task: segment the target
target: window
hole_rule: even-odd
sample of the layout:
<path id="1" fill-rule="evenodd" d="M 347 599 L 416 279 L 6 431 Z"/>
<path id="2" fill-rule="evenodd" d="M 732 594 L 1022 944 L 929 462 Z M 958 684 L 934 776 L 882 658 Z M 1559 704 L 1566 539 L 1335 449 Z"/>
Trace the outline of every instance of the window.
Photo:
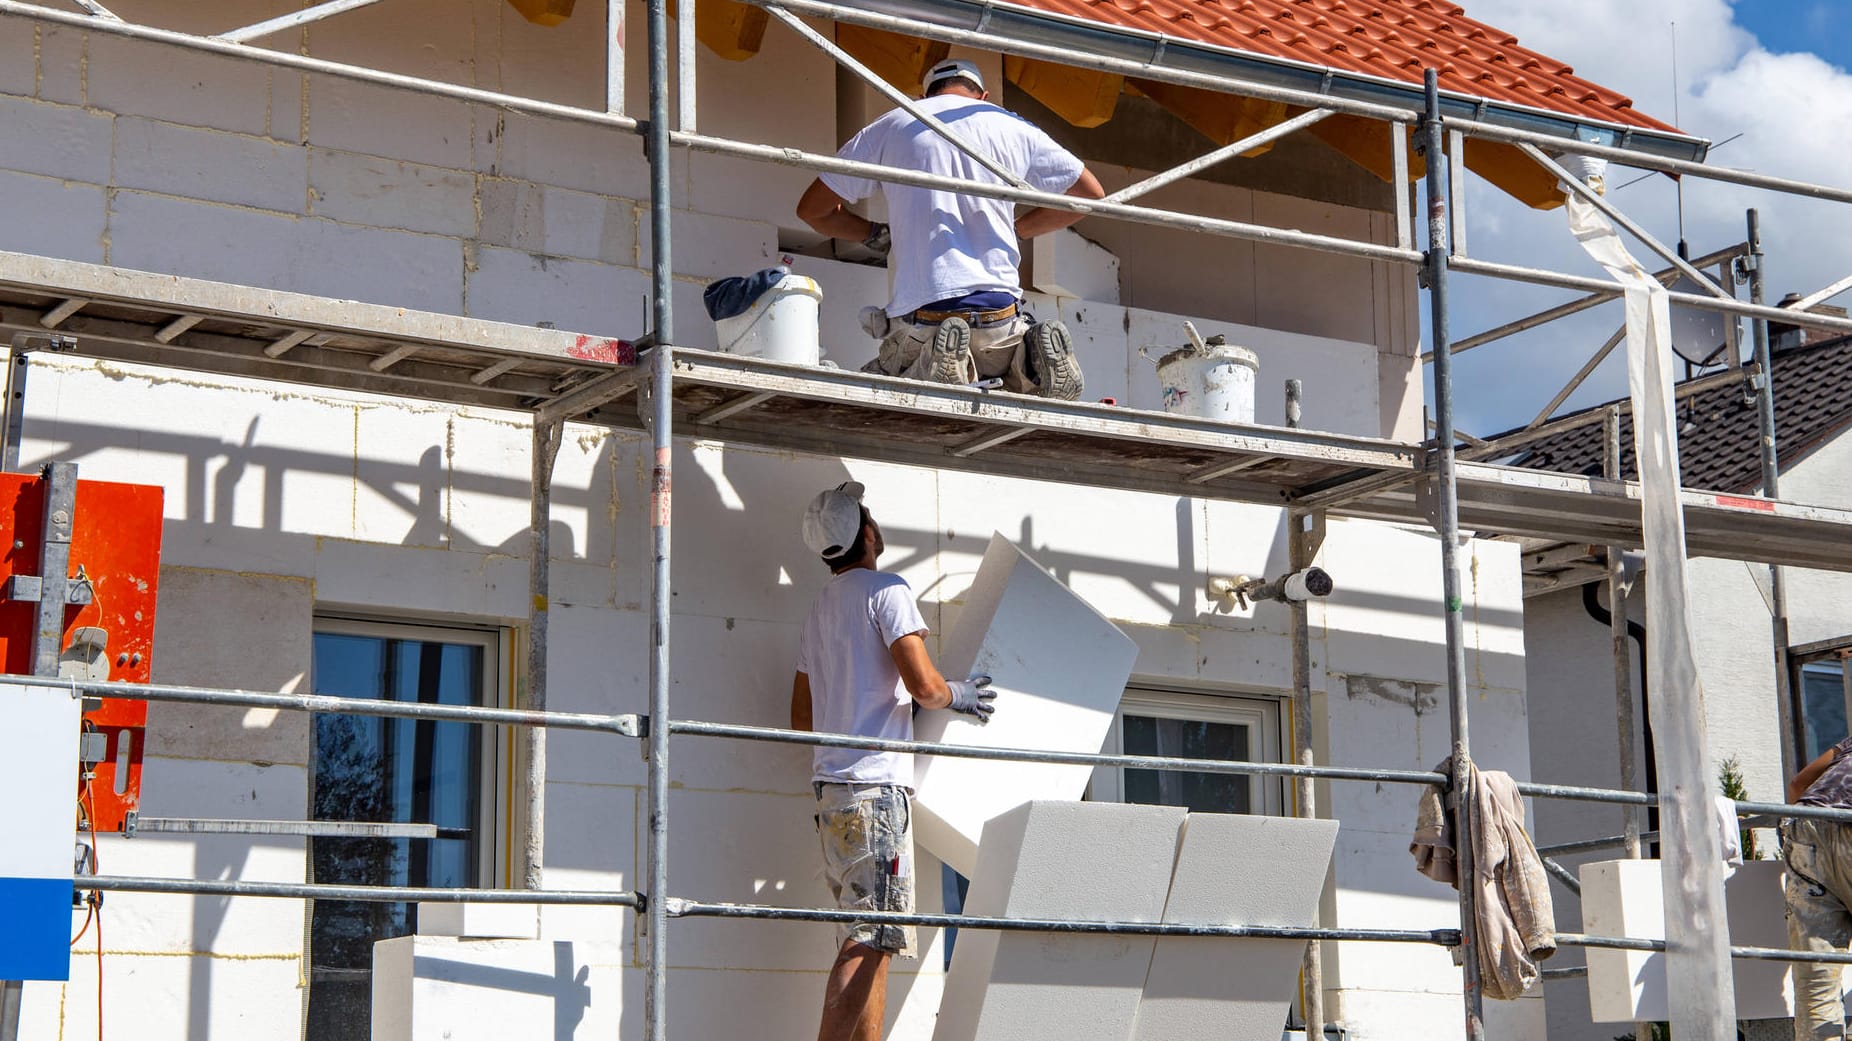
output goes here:
<path id="1" fill-rule="evenodd" d="M 481 886 L 494 884 L 496 747 L 494 729 L 461 723 L 346 715 L 316 715 L 311 756 L 313 818 L 321 820 L 436 824 L 437 839 L 318 838 L 311 840 L 312 878 L 319 883 L 415 886 Z M 318 618 L 313 643 L 313 686 L 321 694 L 452 705 L 499 704 L 502 636 L 499 632 Z M 307 1037 L 313 1041 L 365 1040 L 370 1034 L 372 943 L 415 931 L 415 905 L 328 901 L 314 902 L 310 931 L 310 990 Z"/>
<path id="2" fill-rule="evenodd" d="M 1809 762 L 1848 735 L 1847 719 L 1848 701 L 1852 696 L 1847 679 L 1847 659 L 1836 654 L 1822 659 L 1804 662 L 1798 669 L 1803 705 L 1806 745 L 1803 761 Z"/>
<path id="3" fill-rule="evenodd" d="M 1143 755 L 1177 758 L 1277 762 L 1281 759 L 1280 702 L 1277 698 L 1192 693 L 1144 687 L 1128 687 L 1103 749 L 1108 754 Z M 1089 791 L 1090 799 L 1185 807 L 1194 812 L 1281 814 L 1286 803 L 1280 778 L 1104 767 L 1096 770 Z"/>

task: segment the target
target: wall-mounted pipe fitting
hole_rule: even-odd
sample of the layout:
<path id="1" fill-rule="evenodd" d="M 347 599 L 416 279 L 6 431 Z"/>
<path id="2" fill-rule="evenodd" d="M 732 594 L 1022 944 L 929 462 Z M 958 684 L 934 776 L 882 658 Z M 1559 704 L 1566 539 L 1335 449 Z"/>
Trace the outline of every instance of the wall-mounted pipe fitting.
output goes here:
<path id="1" fill-rule="evenodd" d="M 1255 601 L 1300 602 L 1328 597 L 1334 589 L 1334 582 L 1327 572 L 1317 567 L 1308 567 L 1271 581 L 1241 576 L 1214 576 L 1209 579 L 1207 589 L 1210 598 L 1224 602 L 1232 600 L 1245 610 Z"/>

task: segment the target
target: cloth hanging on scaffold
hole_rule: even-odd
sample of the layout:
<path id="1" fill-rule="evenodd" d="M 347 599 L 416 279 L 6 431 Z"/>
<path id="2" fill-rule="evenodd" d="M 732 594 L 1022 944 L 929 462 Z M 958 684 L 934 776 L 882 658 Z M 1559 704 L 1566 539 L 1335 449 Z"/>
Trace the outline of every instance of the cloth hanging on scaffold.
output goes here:
<path id="1" fill-rule="evenodd" d="M 1512 1000 L 1520 997 L 1541 978 L 1537 962 L 1556 953 L 1553 904 L 1543 863 L 1524 825 L 1524 805 L 1513 778 L 1501 771 L 1483 771 L 1470 766 L 1475 827 L 1472 880 L 1476 895 L 1474 928 L 1483 993 L 1490 998 Z M 1418 802 L 1416 831 L 1409 847 L 1420 874 L 1459 887 L 1452 815 L 1447 812 L 1440 789 L 1428 785 Z M 1434 771 L 1451 775 L 1451 756 L 1436 767 Z M 1456 964 L 1460 961 L 1460 948 L 1454 948 Z"/>
<path id="2" fill-rule="evenodd" d="M 1668 990 L 1672 1035 L 1684 1041 L 1735 1041 L 1733 976 L 1728 951 L 1721 851 L 1711 803 L 1719 788 L 1707 746 L 1704 697 L 1691 645 L 1685 537 L 1673 388 L 1670 308 L 1666 289 L 1633 258 L 1608 220 L 1593 203 L 1572 191 L 1565 196 L 1570 229 L 1585 251 L 1623 286 L 1629 382 L 1643 527 L 1649 698 L 1658 771 Z"/>

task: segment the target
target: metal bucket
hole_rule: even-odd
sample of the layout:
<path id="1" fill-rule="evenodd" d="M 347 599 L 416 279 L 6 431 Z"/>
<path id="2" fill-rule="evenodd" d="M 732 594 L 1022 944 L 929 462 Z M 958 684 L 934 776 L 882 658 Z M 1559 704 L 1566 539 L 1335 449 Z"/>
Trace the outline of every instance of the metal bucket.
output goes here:
<path id="1" fill-rule="evenodd" d="M 1252 351 L 1238 346 L 1213 344 L 1203 348 L 1183 347 L 1164 355 L 1156 363 L 1158 377 L 1162 386 L 1164 411 L 1170 413 L 1226 422 L 1249 424 L 1254 421 L 1256 379 L 1258 372 L 1258 358 Z"/>

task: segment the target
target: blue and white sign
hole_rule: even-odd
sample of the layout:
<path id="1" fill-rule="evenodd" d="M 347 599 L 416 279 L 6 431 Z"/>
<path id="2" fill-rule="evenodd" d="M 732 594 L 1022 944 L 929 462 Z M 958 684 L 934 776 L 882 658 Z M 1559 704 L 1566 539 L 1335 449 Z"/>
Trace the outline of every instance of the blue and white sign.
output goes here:
<path id="1" fill-rule="evenodd" d="M 81 701 L 70 688 L 0 686 L 0 980 L 68 980 L 70 940 Z"/>

